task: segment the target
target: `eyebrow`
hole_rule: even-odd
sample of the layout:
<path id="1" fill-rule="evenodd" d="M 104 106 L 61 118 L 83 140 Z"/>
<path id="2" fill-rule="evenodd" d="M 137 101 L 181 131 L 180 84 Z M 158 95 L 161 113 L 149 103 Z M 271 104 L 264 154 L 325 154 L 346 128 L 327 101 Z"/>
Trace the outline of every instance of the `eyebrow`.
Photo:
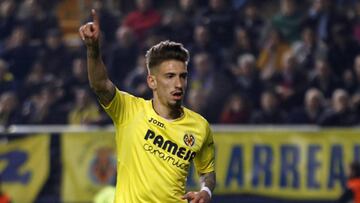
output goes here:
<path id="1" fill-rule="evenodd" d="M 171 71 L 167 72 L 165 72 L 164 75 L 171 74 L 177 75 L 178 74 L 180 75 L 187 74 L 189 73 L 186 71 L 178 73 Z"/>

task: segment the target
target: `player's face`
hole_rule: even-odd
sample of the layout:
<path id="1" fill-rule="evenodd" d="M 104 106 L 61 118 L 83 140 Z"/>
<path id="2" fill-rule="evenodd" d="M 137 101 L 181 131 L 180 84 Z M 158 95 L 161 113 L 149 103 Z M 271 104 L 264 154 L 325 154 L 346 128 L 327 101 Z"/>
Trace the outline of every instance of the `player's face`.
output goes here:
<path id="1" fill-rule="evenodd" d="M 148 76 L 153 78 L 153 84 L 149 84 L 151 89 L 154 91 L 154 97 L 158 98 L 160 103 L 167 106 L 177 108 L 181 106 L 187 84 L 187 67 L 185 63 L 177 60 L 168 60 L 163 62 L 162 62 L 152 76 Z"/>

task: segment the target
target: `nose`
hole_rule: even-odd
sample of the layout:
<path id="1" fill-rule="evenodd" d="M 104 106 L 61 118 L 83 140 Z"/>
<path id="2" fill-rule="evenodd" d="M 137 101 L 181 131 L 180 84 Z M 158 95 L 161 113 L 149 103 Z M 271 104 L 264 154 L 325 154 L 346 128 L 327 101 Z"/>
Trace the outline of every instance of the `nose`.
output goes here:
<path id="1" fill-rule="evenodd" d="M 175 82 L 175 87 L 177 88 L 181 88 L 182 89 L 184 85 L 183 79 L 179 76 L 180 77 L 176 77 Z"/>

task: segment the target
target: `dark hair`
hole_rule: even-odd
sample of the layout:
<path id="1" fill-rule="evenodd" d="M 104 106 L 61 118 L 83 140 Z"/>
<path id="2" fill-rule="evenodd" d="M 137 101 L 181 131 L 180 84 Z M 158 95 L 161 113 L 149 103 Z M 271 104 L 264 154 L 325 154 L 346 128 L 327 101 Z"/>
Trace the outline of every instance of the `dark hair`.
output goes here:
<path id="1" fill-rule="evenodd" d="M 173 41 L 163 41 L 155 45 L 148 50 L 145 56 L 146 58 L 146 64 L 149 72 L 155 67 L 159 65 L 163 62 L 167 60 L 177 60 L 183 62 L 187 64 L 189 60 L 189 54 L 188 50 L 185 49 L 181 43 L 171 42 Z"/>

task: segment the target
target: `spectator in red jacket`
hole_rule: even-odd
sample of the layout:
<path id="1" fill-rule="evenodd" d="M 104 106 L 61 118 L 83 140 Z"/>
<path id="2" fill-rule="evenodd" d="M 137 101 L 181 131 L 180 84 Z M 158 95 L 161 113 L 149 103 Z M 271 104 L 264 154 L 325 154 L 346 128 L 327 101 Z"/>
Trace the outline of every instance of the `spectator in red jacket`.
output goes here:
<path id="1" fill-rule="evenodd" d="M 153 28 L 161 24 L 161 17 L 160 13 L 156 10 L 152 8 L 152 0 L 136 0 L 137 10 L 134 11 L 129 13 L 125 18 L 122 24 L 132 29 L 135 34 L 138 38 L 139 40 L 143 40 L 146 35 L 147 32 Z"/>

